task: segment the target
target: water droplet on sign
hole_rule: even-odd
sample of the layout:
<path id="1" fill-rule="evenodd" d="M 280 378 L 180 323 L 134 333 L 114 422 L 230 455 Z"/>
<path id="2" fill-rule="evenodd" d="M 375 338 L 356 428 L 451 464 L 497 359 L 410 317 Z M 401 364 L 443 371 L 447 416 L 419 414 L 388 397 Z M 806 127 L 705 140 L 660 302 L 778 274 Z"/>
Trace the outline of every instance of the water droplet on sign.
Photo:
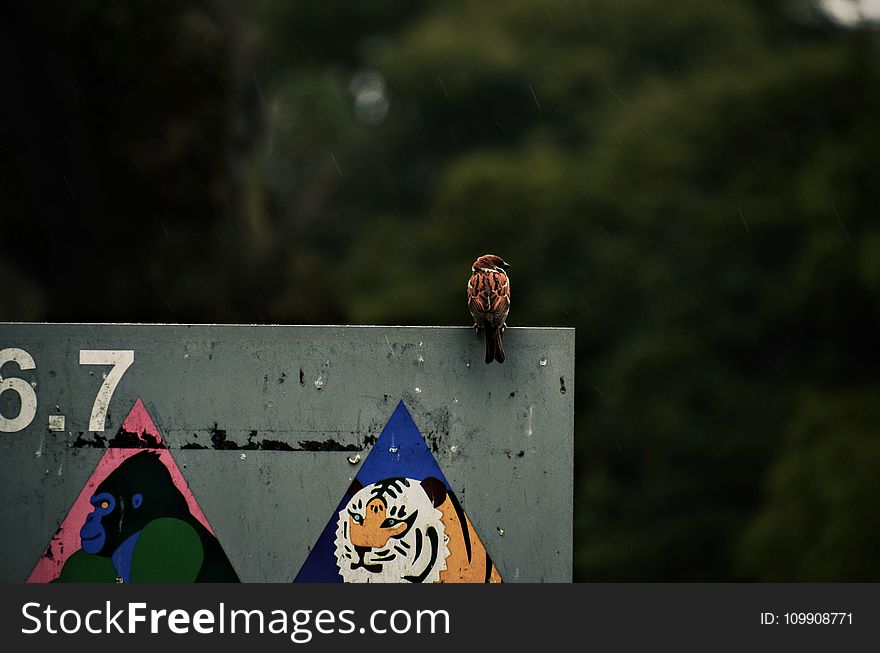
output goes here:
<path id="1" fill-rule="evenodd" d="M 541 358 L 539 362 L 540 366 L 546 366 L 548 362 L 546 358 Z"/>
<path id="2" fill-rule="evenodd" d="M 356 454 L 355 456 L 351 456 L 347 458 L 348 462 L 352 464 L 357 464 L 361 459 L 361 458 L 360 454 Z"/>

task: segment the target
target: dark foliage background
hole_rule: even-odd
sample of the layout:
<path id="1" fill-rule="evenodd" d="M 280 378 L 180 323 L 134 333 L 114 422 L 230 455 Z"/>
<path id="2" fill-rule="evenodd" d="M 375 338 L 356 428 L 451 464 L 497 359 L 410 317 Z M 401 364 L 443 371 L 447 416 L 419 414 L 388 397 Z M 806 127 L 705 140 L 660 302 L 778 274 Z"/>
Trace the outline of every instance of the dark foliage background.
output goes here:
<path id="1" fill-rule="evenodd" d="M 577 326 L 576 577 L 581 580 L 876 580 L 880 578 L 880 415 L 878 361 L 880 266 L 880 35 L 870 24 L 842 26 L 811 1 L 522 0 L 501 2 L 352 0 L 83 2 L 3 4 L 0 24 L 0 320 L 468 324 L 463 291 L 475 255 L 493 250 L 514 263 L 512 324 Z"/>

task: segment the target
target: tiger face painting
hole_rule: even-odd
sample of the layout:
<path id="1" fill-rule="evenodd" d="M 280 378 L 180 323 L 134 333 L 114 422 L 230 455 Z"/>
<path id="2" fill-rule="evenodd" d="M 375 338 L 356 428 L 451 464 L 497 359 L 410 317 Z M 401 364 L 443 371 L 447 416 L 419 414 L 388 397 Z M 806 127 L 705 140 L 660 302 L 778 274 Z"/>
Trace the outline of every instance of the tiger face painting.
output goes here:
<path id="1" fill-rule="evenodd" d="M 386 479 L 358 489 L 338 514 L 335 547 L 337 566 L 344 582 L 400 582 L 423 583 L 448 582 L 500 582 L 501 578 L 455 497 L 439 479 L 431 477 L 421 481 L 405 478 Z"/>

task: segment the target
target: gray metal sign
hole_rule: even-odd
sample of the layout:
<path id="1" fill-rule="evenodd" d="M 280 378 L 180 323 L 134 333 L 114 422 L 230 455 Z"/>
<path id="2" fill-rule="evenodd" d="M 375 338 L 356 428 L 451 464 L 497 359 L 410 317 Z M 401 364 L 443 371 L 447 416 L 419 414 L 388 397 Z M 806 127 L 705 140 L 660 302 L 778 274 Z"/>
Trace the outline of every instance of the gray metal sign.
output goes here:
<path id="1" fill-rule="evenodd" d="M 0 324 L 0 447 L 2 462 L 0 581 L 51 580 L 75 547 L 92 554 L 141 518 L 140 529 L 117 548 L 109 570 L 123 580 L 145 573 L 145 562 L 130 562 L 133 541 L 161 542 L 173 532 L 197 542 L 192 574 L 204 580 L 214 537 L 240 580 L 286 582 L 296 578 L 313 552 L 326 544 L 353 575 L 397 568 L 389 556 L 414 556 L 414 549 L 436 547 L 420 579 L 441 579 L 456 566 L 456 536 L 470 559 L 485 548 L 485 560 L 477 570 L 461 567 L 461 579 L 471 572 L 507 582 L 570 581 L 572 557 L 574 329 L 510 328 L 504 336 L 509 360 L 503 364 L 484 365 L 482 346 L 468 327 L 404 327 L 37 324 Z M 189 505 L 186 518 L 143 521 L 155 504 L 150 493 L 130 484 L 148 472 L 128 471 L 126 490 L 113 491 L 110 474 L 141 449 L 163 449 L 150 459 L 162 462 Z M 439 469 L 436 474 L 408 474 L 409 457 L 424 455 L 404 441 L 405 430 L 420 435 Z M 400 492 L 415 492 L 439 521 L 421 525 L 392 498 Z M 380 477 L 387 458 L 406 484 L 396 488 Z M 111 530 L 98 522 L 112 513 L 120 517 Z M 87 562 L 76 573 L 92 573 L 90 556 L 79 556 Z M 381 523 L 370 521 L 377 509 L 388 510 Z M 380 538 L 370 558 L 363 552 Z"/>

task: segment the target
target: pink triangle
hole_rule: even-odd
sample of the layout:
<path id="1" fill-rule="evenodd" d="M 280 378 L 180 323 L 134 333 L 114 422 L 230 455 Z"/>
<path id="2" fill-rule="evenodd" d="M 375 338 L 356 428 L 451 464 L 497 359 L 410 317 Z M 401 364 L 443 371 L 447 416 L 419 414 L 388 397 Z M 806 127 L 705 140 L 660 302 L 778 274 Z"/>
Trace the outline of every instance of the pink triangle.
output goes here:
<path id="1" fill-rule="evenodd" d="M 125 460 L 146 450 L 154 451 L 169 471 L 174 484 L 184 495 L 191 513 L 199 521 L 213 534 L 211 527 L 200 508 L 158 430 L 140 398 L 138 398 L 123 423 L 118 434 L 97 464 L 92 474 L 70 509 L 28 578 L 27 583 L 47 583 L 57 578 L 67 558 L 80 548 L 79 530 L 93 509 L 90 500 L 96 488 Z M 114 442 L 124 435 L 129 442 L 122 446 L 115 446 Z M 138 444 L 131 445 L 131 436 L 137 436 Z"/>
<path id="2" fill-rule="evenodd" d="M 138 443 L 149 448 L 163 448 L 166 446 L 160 433 L 146 409 L 141 399 L 138 397 L 122 425 L 120 430 L 137 438 Z"/>

